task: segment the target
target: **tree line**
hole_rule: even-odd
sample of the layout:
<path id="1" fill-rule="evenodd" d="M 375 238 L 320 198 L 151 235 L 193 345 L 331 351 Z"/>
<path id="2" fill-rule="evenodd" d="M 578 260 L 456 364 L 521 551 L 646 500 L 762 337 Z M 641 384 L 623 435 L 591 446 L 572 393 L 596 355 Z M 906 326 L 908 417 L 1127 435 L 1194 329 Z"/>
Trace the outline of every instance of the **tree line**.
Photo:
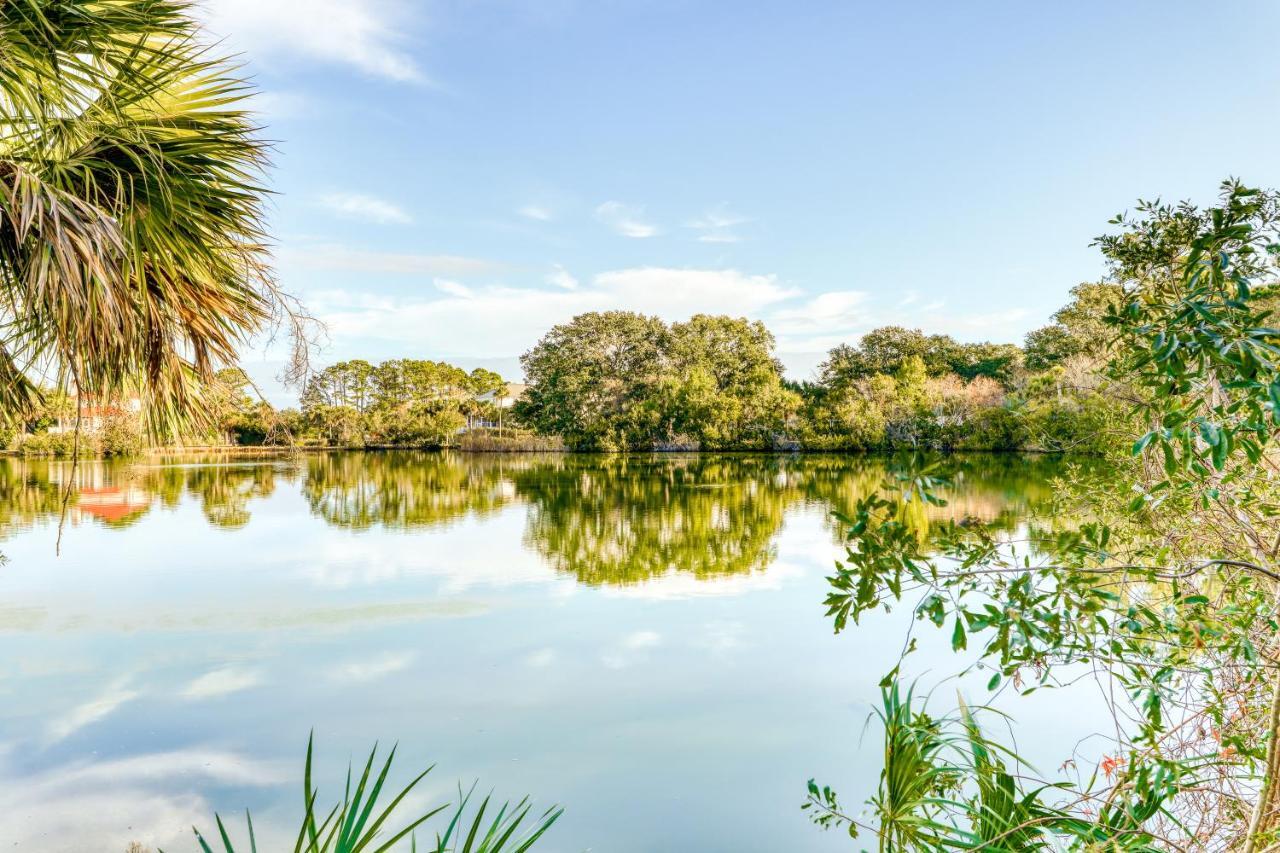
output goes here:
<path id="1" fill-rule="evenodd" d="M 302 391 L 299 408 L 276 410 L 258 396 L 246 375 L 237 367 L 219 372 L 208 396 L 214 417 L 224 437 L 239 445 L 306 443 L 345 447 L 378 446 L 434 447 L 451 445 L 463 430 L 501 423 L 504 415 L 497 404 L 509 384 L 497 373 L 480 367 L 469 372 L 446 362 L 415 359 L 394 359 L 375 364 L 360 358 L 332 364 L 310 376 Z"/>
<path id="2" fill-rule="evenodd" d="M 894 326 L 875 329 L 854 343 L 832 348 L 812 381 L 788 382 L 775 352 L 775 338 L 761 322 L 724 316 L 696 315 L 686 322 L 667 325 L 659 319 L 625 311 L 587 313 L 554 328 L 521 359 L 529 388 L 514 407 L 518 420 L 539 434 L 560 436 L 571 449 L 602 451 L 672 449 L 733 450 L 867 450 L 911 448 L 1097 452 L 1106 439 L 1108 419 L 1124 405 L 1103 392 L 1096 371 L 1105 339 L 1101 319 L 1117 290 L 1109 284 L 1084 284 L 1072 290 L 1072 301 L 1055 315 L 1051 324 L 1028 335 L 1025 344 L 960 343 L 951 337 Z"/>
<path id="3" fill-rule="evenodd" d="M 776 354 L 776 339 L 761 321 L 700 314 L 677 324 L 628 311 L 589 312 L 551 329 L 521 360 L 528 386 L 509 410 L 498 405 L 509 384 L 499 373 L 481 368 L 469 371 L 442 361 L 394 358 L 377 364 L 357 358 L 329 365 L 307 379 L 297 407 L 277 410 L 264 401 L 240 368 L 221 369 L 205 387 L 202 400 L 215 426 L 187 442 L 283 445 L 453 447 L 498 424 L 507 449 L 563 447 L 581 451 L 744 450 L 849 451 L 911 449 L 1030 450 L 1090 453 L 1102 451 L 1125 404 L 1105 390 L 1098 371 L 1108 334 L 1102 319 L 1120 293 L 1115 285 L 1088 282 L 1073 289 L 1071 301 L 1044 327 L 1027 335 L 1023 346 L 1005 343 L 962 343 L 949 336 L 895 326 L 882 327 L 830 350 L 811 381 L 789 381 Z M 37 433 L 75 412 L 66 395 L 53 395 L 23 423 L 26 431 Z M 94 436 L 81 447 L 123 453 L 140 446 L 141 438 L 114 422 L 109 436 Z M 69 453 L 70 436 L 28 438 L 27 452 Z"/>

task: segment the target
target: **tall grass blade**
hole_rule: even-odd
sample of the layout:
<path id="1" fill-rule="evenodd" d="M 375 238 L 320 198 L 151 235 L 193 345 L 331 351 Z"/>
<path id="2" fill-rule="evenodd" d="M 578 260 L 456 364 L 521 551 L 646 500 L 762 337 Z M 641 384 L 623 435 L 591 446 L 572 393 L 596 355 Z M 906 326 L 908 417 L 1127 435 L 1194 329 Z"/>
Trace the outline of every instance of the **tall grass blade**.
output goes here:
<path id="1" fill-rule="evenodd" d="M 353 788 L 353 767 L 349 764 L 342 800 L 320 820 L 316 810 L 318 791 L 314 785 L 314 732 L 309 736 L 303 777 L 305 809 L 295 842 L 294 853 L 387 853 L 407 837 L 414 852 L 417 848 L 415 830 L 450 807 L 448 803 L 427 809 L 385 839 L 380 836 L 387 822 L 398 814 L 406 798 L 434 768 L 433 764 L 410 781 L 384 806 L 380 804 L 398 747 L 392 748 L 375 776 L 373 768 L 378 756 L 376 744 Z M 436 853 L 507 853 L 509 846 L 517 843 L 513 853 L 525 853 L 564 812 L 554 806 L 543 813 L 526 837 L 519 834 L 528 817 L 531 806 L 527 796 L 516 803 L 505 802 L 492 811 L 492 792 L 484 798 L 473 816 L 466 817 L 477 782 L 465 792 L 459 785 L 456 808 L 442 836 L 437 834 Z M 225 853 L 237 853 L 220 815 L 214 816 Z M 256 837 L 251 815 L 246 811 L 250 852 L 257 853 Z M 193 828 L 202 853 L 215 853 L 197 829 Z M 465 826 L 467 830 L 465 838 L 459 836 Z"/>

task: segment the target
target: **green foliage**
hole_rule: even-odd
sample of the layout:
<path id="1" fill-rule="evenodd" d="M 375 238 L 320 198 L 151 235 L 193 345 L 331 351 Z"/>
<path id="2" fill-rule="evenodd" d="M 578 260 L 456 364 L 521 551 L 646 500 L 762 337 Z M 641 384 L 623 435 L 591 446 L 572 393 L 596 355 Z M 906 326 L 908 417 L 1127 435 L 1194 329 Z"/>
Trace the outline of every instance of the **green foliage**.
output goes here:
<path id="1" fill-rule="evenodd" d="M 507 384 L 505 379 L 497 373 L 483 368 L 475 368 L 467 377 L 465 384 L 468 391 L 475 395 L 482 395 L 486 393 L 500 393 L 505 392 Z"/>
<path id="2" fill-rule="evenodd" d="M 144 439 L 139 421 L 136 417 L 128 414 L 116 414 L 106 417 L 96 437 L 98 452 L 105 456 L 131 456 L 141 452 L 144 446 Z"/>
<path id="3" fill-rule="evenodd" d="M 301 405 L 304 412 L 323 407 L 351 409 L 362 414 L 373 405 L 376 391 L 394 387 L 397 392 L 407 382 L 403 381 L 397 368 L 402 362 L 390 362 L 382 366 L 375 382 L 375 369 L 368 361 L 356 359 L 327 366 L 309 379 L 301 397 Z"/>
<path id="4" fill-rule="evenodd" d="M 920 331 L 891 326 L 872 330 L 863 336 L 858 346 L 841 345 L 833 349 L 820 369 L 823 384 L 835 387 L 846 386 L 857 380 L 876 375 L 897 373 L 907 359 L 918 358 L 929 375 L 940 375 L 950 370 L 953 362 L 957 357 L 959 345 L 950 337 L 939 335 L 926 336 Z"/>
<path id="5" fill-rule="evenodd" d="M 201 391 L 219 364 L 233 363 L 243 342 L 279 314 L 291 314 L 290 301 L 275 288 L 268 263 L 261 205 L 266 194 L 259 176 L 267 151 L 244 104 L 251 91 L 226 60 L 210 50 L 183 0 L 17 0 L 0 4 L 0 121 L 5 129 L 0 154 L 0 287 L 11 321 L 0 335 L 0 401 L 8 411 L 28 414 L 39 406 L 41 394 L 21 366 L 37 365 L 61 387 L 101 401 L 143 392 L 152 428 L 169 431 L 186 419 L 202 420 Z"/>
<path id="6" fill-rule="evenodd" d="M 18 446 L 18 452 L 25 456 L 73 457 L 78 451 L 81 456 L 96 455 L 96 449 L 91 436 L 81 435 L 78 447 L 75 435 L 71 432 L 49 433 L 45 432 L 23 437 Z"/>
<path id="7" fill-rule="evenodd" d="M 404 801 L 433 768 L 423 771 L 393 796 L 384 807 L 380 801 L 396 752 L 394 746 L 374 776 L 377 747 L 373 748 L 353 791 L 350 768 L 342 801 L 325 814 L 316 810 L 318 791 L 312 784 L 312 742 L 309 738 L 304 777 L 304 815 L 294 848 L 295 853 L 386 853 L 407 837 L 417 849 L 414 831 L 435 816 L 450 809 L 446 804 L 416 814 L 393 831 L 388 823 L 401 812 Z M 554 807 L 536 816 L 531 815 L 532 805 L 527 799 L 498 806 L 496 813 L 490 811 L 491 796 L 485 796 L 472 815 L 469 810 L 475 787 L 464 794 L 459 788 L 459 799 L 443 832 L 435 837 L 434 853 L 524 853 L 556 822 L 563 810 Z M 252 818 L 246 813 L 247 847 L 237 847 L 220 817 L 214 815 L 218 833 L 212 846 L 198 829 L 193 830 L 202 853 L 213 853 L 218 845 L 223 853 L 258 853 Z"/>
<path id="8" fill-rule="evenodd" d="M 1024 413 L 1010 406 L 992 406 L 978 409 L 971 414 L 949 444 L 956 449 L 1010 451 L 1023 449 L 1029 446 L 1032 429 Z"/>
<path id="9" fill-rule="evenodd" d="M 1067 792 L 1068 784 L 1033 782 L 1035 771 L 1016 754 L 990 739 L 980 727 L 977 711 L 960 700 L 958 714 L 935 719 L 918 705 L 911 689 L 904 692 L 895 679 L 882 686 L 882 703 L 874 713 L 884 733 L 883 765 L 876 793 L 868 801 L 869 815 L 848 815 L 841 806 L 837 792 L 810 780 L 804 809 L 821 828 L 844 828 L 855 839 L 862 830 L 876 837 L 880 851 L 1016 851 L 1020 853 L 1061 849 L 1159 851 L 1155 838 L 1135 825 L 1134 817 L 1163 808 L 1172 790 L 1160 780 L 1135 780 L 1133 791 L 1102 807 L 1103 814 L 1095 821 L 1083 820 L 1064 807 L 1047 804 L 1047 798 Z"/>
<path id="10" fill-rule="evenodd" d="M 72 457 L 76 455 L 85 456 L 132 456 L 140 453 L 145 445 L 140 419 L 134 414 L 121 411 L 96 418 L 94 427 L 85 426 L 77 436 L 73 423 L 63 430 L 56 432 L 44 432 L 16 437 L 16 450 L 24 456 Z"/>
<path id="11" fill-rule="evenodd" d="M 669 332 L 660 320 L 630 312 L 616 311 L 578 315 L 569 323 L 554 327 L 520 360 L 531 389 L 515 408 L 519 419 L 541 433 L 561 435 L 570 448 L 613 451 L 646 446 L 656 435 L 659 415 L 652 404 L 665 371 L 664 356 Z"/>
<path id="12" fill-rule="evenodd" d="M 1074 520 L 1051 533 L 1034 527 L 1015 540 L 972 518 L 940 524 L 920 538 L 903 522 L 915 505 L 937 505 L 940 480 L 927 469 L 902 475 L 893 493 L 863 495 L 847 518 L 850 544 L 832 576 L 826 606 L 838 632 L 875 609 L 913 600 L 917 619 L 949 633 L 952 647 L 992 674 L 989 689 L 1009 683 L 1022 692 L 1063 685 L 1087 662 L 1118 722 L 1101 775 L 1061 788 L 1066 810 L 1043 825 L 1046 831 L 1071 835 L 1075 847 L 1140 850 L 1186 843 L 1198 849 L 1257 849 L 1280 835 L 1280 758 L 1274 722 L 1280 715 L 1280 681 L 1273 672 L 1280 627 L 1275 615 L 1280 575 L 1274 561 L 1280 526 L 1271 447 L 1280 422 L 1280 331 L 1269 324 L 1270 305 L 1254 301 L 1254 281 L 1276 278 L 1278 197 L 1228 182 L 1219 205 L 1203 212 L 1189 205 L 1141 204 L 1138 219 L 1117 218 L 1120 233 L 1099 238 L 1121 295 L 1104 315 L 1113 344 L 1107 381 L 1146 424 L 1122 469 L 1134 482 L 1128 495 L 1078 476 L 1061 481 L 1056 516 Z M 1044 396 L 1027 407 L 1050 428 L 1064 406 L 1083 398 Z M 908 847 L 918 841 L 898 835 L 896 813 L 882 806 L 879 833 Z M 912 805 L 913 821 L 937 808 L 953 818 L 967 813 L 953 796 L 943 805 Z M 962 788 L 983 790 L 983 768 L 974 763 L 958 774 Z M 884 683 L 892 685 L 915 643 Z M 1036 849 L 1030 841 L 1009 849 Z M 817 801 L 835 802 L 820 790 Z"/>
<path id="13" fill-rule="evenodd" d="M 560 435 L 571 449 L 615 451 L 677 445 L 694 449 L 771 449 L 786 431 L 788 416 L 799 406 L 799 399 L 784 387 L 772 336 L 761 323 L 726 317 L 699 315 L 669 328 L 658 319 L 625 312 L 582 314 L 569 323 L 554 328 L 521 360 L 531 387 L 516 409 L 517 417 L 540 433 Z"/>
<path id="14" fill-rule="evenodd" d="M 1105 450 L 1112 430 L 1102 428 L 1113 414 L 1107 397 L 1095 390 L 1085 394 L 1027 376 L 1019 347 L 999 344 L 959 344 L 952 339 L 894 327 L 872 330 L 857 348 L 842 345 L 832 350 L 816 383 L 785 383 L 772 336 L 760 322 L 701 314 L 669 328 L 656 319 L 623 312 L 586 314 L 552 330 L 522 359 L 531 387 L 515 409 L 518 419 L 541 435 L 562 437 L 569 448 L 580 450 L 750 450 L 802 448 L 808 450 L 939 449 L 1010 450 L 1027 448 L 1090 453 Z"/>
<path id="15" fill-rule="evenodd" d="M 292 432 L 272 406 L 264 400 L 256 399 L 257 390 L 245 372 L 238 367 L 219 370 L 206 390 L 205 398 L 211 418 L 220 435 L 215 440 L 228 440 L 235 445 L 252 446 L 292 441 Z"/>
<path id="16" fill-rule="evenodd" d="M 776 438 L 786 432 L 788 415 L 798 409 L 799 399 L 782 385 L 782 367 L 773 354 L 774 338 L 762 323 L 720 316 L 696 315 L 687 322 L 671 326 L 668 348 L 668 371 L 659 390 L 659 404 L 667 430 L 656 442 L 676 436 L 687 436 L 701 449 L 772 449 Z"/>
<path id="17" fill-rule="evenodd" d="M 376 446 L 439 447 L 456 445 L 460 433 L 479 416 L 496 417 L 496 410 L 476 399 L 482 395 L 504 393 L 508 385 L 499 374 L 481 368 L 469 373 L 448 363 L 413 359 L 393 359 L 374 365 L 360 359 L 330 365 L 310 379 L 302 396 L 301 427 L 305 437 L 326 445 L 347 447 Z"/>
<path id="18" fill-rule="evenodd" d="M 1053 323 L 1029 333 L 1024 343 L 1026 367 L 1034 372 L 1046 370 L 1077 356 L 1104 357 L 1108 343 L 1115 338 L 1115 332 L 1106 323 L 1107 314 L 1124 296 L 1123 288 L 1118 284 L 1111 282 L 1094 283 L 1082 283 L 1071 290 L 1072 301 L 1053 315 Z"/>
<path id="19" fill-rule="evenodd" d="M 896 374 L 909 359 L 919 359 L 927 376 L 940 376 L 953 373 L 966 380 L 982 376 L 995 379 L 1007 387 L 1013 382 L 1022 366 L 1022 350 L 1015 345 L 986 343 L 962 344 L 947 335 L 926 335 L 920 331 L 891 326 L 872 330 L 863 336 L 858 346 L 840 345 L 832 350 L 819 370 L 823 384 L 838 388 L 872 376 Z"/>

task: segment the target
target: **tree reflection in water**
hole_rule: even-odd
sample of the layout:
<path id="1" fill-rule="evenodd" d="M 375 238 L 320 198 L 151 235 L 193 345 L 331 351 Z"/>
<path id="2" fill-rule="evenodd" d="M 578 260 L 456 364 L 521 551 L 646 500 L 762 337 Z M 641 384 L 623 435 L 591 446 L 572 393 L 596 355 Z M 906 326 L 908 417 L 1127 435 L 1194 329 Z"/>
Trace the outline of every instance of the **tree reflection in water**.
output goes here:
<path id="1" fill-rule="evenodd" d="M 125 527 L 136 523 L 157 505 L 172 508 L 189 499 L 198 503 L 209 524 L 234 530 L 251 522 L 254 504 L 275 494 L 279 479 L 299 489 L 313 515 L 338 528 L 423 530 L 524 505 L 526 512 L 525 543 L 555 568 L 589 585 L 633 585 L 674 571 L 706 579 L 764 571 L 775 557 L 774 542 L 787 514 L 804 509 L 826 515 L 834 542 L 844 535 L 832 513 L 849 513 L 860 498 L 926 463 L 918 458 L 826 455 L 554 455 L 460 454 L 406 451 L 379 453 L 336 453 L 255 459 L 217 454 L 140 462 L 83 461 L 77 466 L 68 510 L 71 522 Z M 1009 531 L 1030 518 L 1051 496 L 1053 480 L 1068 464 L 1057 457 L 973 454 L 937 458 L 935 473 L 950 480 L 946 507 L 900 503 L 901 518 L 925 542 L 935 521 L 975 517 Z M 58 518 L 73 466 L 65 461 L 0 459 L 0 531 Z"/>
<path id="2" fill-rule="evenodd" d="M 304 460 L 305 477 L 302 488 L 312 512 L 335 526 L 361 530 L 377 526 L 402 529 L 424 528 L 454 521 L 471 514 L 482 516 L 492 514 L 515 500 L 511 471 L 529 462 L 502 455 L 459 455 L 439 452 L 397 451 L 340 453 L 307 456 Z"/>

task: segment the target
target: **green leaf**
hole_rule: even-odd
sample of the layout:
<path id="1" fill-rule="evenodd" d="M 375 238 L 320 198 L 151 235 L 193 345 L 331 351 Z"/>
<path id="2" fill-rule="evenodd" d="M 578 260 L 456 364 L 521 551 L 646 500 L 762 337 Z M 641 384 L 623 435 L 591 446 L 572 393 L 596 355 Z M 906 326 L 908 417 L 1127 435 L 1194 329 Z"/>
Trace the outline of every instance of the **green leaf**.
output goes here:
<path id="1" fill-rule="evenodd" d="M 1148 432 L 1136 441 L 1132 449 L 1132 455 L 1136 456 L 1140 455 L 1156 436 L 1157 432 L 1153 430 Z"/>

